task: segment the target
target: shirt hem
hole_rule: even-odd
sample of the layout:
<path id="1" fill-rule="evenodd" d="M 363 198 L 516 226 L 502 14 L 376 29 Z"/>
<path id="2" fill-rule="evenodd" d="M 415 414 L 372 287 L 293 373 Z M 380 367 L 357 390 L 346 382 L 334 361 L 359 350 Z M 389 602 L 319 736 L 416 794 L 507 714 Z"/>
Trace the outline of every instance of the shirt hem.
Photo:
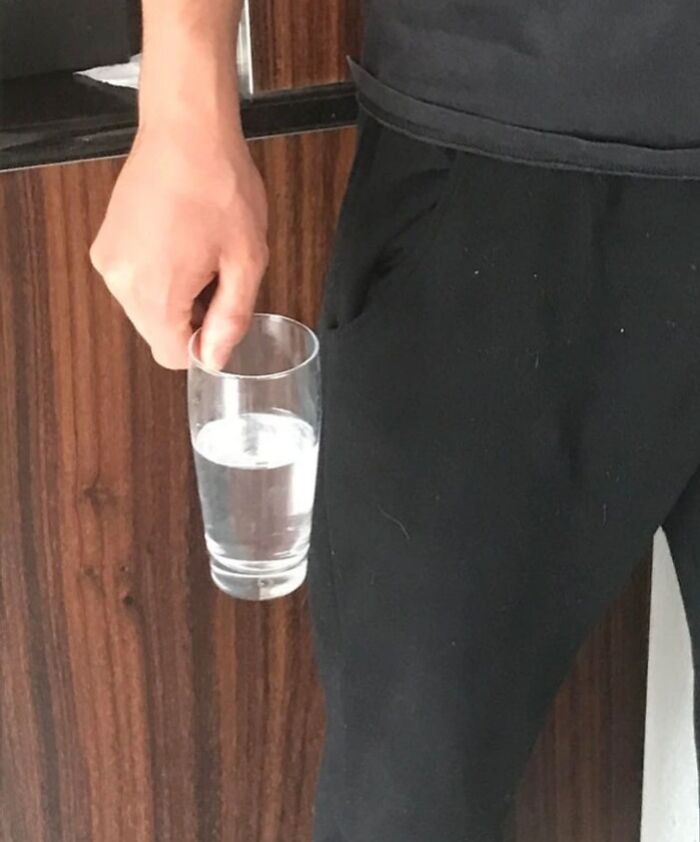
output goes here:
<path id="1" fill-rule="evenodd" d="M 383 124 L 416 138 L 472 153 L 484 155 L 515 163 L 520 163 L 555 169 L 596 172 L 605 174 L 692 180 L 700 180 L 700 147 L 664 149 L 614 142 L 590 140 L 571 135 L 516 126 L 414 98 L 383 83 L 354 61 L 348 58 L 353 79 L 357 87 L 359 105 Z"/>

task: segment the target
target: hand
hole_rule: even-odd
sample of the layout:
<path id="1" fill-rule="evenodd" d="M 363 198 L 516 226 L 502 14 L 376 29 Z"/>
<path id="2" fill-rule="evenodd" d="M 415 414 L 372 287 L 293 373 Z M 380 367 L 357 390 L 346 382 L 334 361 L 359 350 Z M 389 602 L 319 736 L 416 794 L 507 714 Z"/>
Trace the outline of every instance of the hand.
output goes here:
<path id="1" fill-rule="evenodd" d="M 192 331 L 193 303 L 200 292 L 218 275 L 218 286 L 203 321 L 200 353 L 206 366 L 220 369 L 249 326 L 258 290 L 268 260 L 267 237 L 267 205 L 264 186 L 239 129 L 235 128 L 221 132 L 188 120 L 185 127 L 162 124 L 141 129 L 115 186 L 105 219 L 90 252 L 92 263 L 162 366 L 175 369 L 188 367 L 187 347 Z"/>

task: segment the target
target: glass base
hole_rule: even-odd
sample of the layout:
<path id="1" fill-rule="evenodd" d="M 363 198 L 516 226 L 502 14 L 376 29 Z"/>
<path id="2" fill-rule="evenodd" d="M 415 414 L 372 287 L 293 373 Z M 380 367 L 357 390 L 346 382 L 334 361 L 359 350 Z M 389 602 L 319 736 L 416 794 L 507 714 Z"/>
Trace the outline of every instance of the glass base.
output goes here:
<path id="1" fill-rule="evenodd" d="M 210 554 L 210 570 L 212 579 L 219 589 L 231 597 L 252 601 L 260 601 L 272 599 L 288 595 L 302 585 L 306 578 L 307 570 L 307 558 L 305 557 L 295 565 L 278 571 L 268 570 L 256 572 L 236 570 L 230 563 L 226 564 Z"/>

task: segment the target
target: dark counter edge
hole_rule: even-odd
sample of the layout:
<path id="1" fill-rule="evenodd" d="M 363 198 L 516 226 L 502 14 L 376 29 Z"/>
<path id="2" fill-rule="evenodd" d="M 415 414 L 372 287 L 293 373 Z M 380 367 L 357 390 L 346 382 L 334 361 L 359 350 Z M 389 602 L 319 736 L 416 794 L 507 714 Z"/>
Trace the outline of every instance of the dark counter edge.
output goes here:
<path id="1" fill-rule="evenodd" d="M 99 113 L 46 122 L 34 126 L 26 124 L 16 129 L 9 136 L 0 122 L 0 171 L 12 169 L 122 155 L 128 152 L 134 137 L 137 121 L 135 94 L 117 114 L 112 108 L 103 120 Z M 355 124 L 358 109 L 355 89 L 352 83 L 340 83 L 296 90 L 288 90 L 261 95 L 242 102 L 241 109 L 245 137 L 252 139 L 276 135 L 331 129 Z M 123 90 L 120 94 L 122 105 L 125 101 Z"/>

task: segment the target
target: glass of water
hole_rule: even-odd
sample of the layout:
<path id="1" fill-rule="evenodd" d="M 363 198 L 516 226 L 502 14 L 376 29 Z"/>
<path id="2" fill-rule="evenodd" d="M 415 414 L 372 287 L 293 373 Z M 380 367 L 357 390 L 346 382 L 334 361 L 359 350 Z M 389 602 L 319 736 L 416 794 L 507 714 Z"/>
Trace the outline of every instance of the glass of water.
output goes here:
<path id="1" fill-rule="evenodd" d="M 263 600 L 286 595 L 301 585 L 306 575 L 320 430 L 321 409 L 319 343 L 313 331 L 298 321 L 275 314 L 255 313 L 248 333 L 235 348 L 221 371 L 206 369 L 199 356 L 199 330 L 191 337 L 188 397 L 190 429 L 212 578 L 219 588 L 231 596 L 251 600 Z"/>

